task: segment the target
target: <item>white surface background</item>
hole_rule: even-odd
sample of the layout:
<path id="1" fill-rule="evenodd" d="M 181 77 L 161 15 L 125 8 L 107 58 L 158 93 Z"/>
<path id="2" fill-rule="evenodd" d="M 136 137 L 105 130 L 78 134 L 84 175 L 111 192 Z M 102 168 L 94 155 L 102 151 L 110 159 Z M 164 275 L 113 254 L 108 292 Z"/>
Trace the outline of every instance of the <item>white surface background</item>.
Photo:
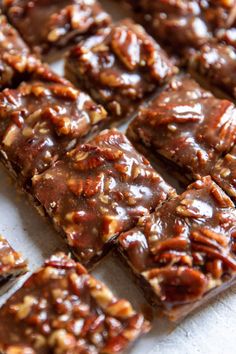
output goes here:
<path id="1" fill-rule="evenodd" d="M 150 333 L 135 343 L 129 352 L 131 354 L 209 354 L 236 354 L 236 337 L 235 333 L 236 329 L 236 288 L 232 288 L 196 313 L 189 317 L 177 326 L 170 323 L 164 319 L 157 319 L 154 321 L 153 328 Z M 47 222 L 42 219 L 33 208 L 29 205 L 24 196 L 18 195 L 15 188 L 3 167 L 0 166 L 0 234 L 3 234 L 17 250 L 21 251 L 26 258 L 28 258 L 31 272 L 43 263 L 44 259 L 57 250 L 66 250 L 63 242 L 60 237 Z M 116 258 L 109 255 L 93 273 L 99 278 L 105 281 L 107 285 L 111 287 L 118 296 L 126 297 L 139 309 L 144 303 L 143 297 L 135 286 L 130 276 L 127 271 Z M 103 2 L 107 9 L 110 9 L 116 19 L 123 15 L 120 9 L 120 5 L 115 6 L 112 1 L 107 0 Z M 29 273 L 22 278 L 4 295 L 0 299 L 0 305 L 18 288 L 29 275 Z M 61 63 L 53 67 L 57 72 L 61 73 Z"/>

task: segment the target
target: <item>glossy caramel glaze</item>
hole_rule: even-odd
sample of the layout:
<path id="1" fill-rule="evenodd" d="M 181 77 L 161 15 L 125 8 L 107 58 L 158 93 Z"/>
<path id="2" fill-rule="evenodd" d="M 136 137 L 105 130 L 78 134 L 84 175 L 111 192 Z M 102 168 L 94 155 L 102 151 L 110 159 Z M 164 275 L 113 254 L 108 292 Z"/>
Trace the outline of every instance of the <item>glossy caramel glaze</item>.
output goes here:
<path id="1" fill-rule="evenodd" d="M 146 108 L 140 109 L 139 114 L 129 126 L 127 134 L 130 139 L 135 143 L 144 145 L 147 149 L 147 151 L 151 151 L 164 158 L 178 167 L 191 179 L 209 174 L 219 157 L 227 153 L 231 148 L 235 142 L 236 136 L 236 111 L 234 105 L 229 101 L 215 98 L 212 94 L 202 88 L 193 80 L 187 76 L 173 79 L 164 91 L 150 102 Z"/>
<path id="2" fill-rule="evenodd" d="M 226 93 L 236 100 L 236 49 L 232 46 L 228 45 L 224 43 L 214 43 L 210 44 L 206 44 L 191 60 L 190 67 L 204 78 L 208 83 Z"/>
<path id="3" fill-rule="evenodd" d="M 118 240 L 120 251 L 125 259 L 136 275 L 149 285 L 151 291 L 143 293 L 156 304 L 163 306 L 165 312 L 174 320 L 178 319 L 192 310 L 194 303 L 198 301 L 200 305 L 209 292 L 219 287 L 224 288 L 226 283 L 234 279 L 236 272 L 236 247 L 235 243 L 236 235 L 236 211 L 232 202 L 216 184 L 208 176 L 194 183 L 181 195 L 165 203 L 152 214 L 141 219 L 136 228 L 121 235 Z"/>
<path id="4" fill-rule="evenodd" d="M 25 0 L 3 0 L 3 7 L 12 23 L 19 31 L 30 47 L 38 54 L 46 54 L 51 51 L 63 48 L 76 41 L 81 37 L 89 34 L 99 28 L 110 24 L 110 16 L 104 11 L 96 0 L 35 0 L 31 1 Z"/>
<path id="5" fill-rule="evenodd" d="M 94 103 L 87 94 L 79 91 L 68 85 L 64 85 L 57 83 L 48 83 L 42 82 L 24 83 L 17 89 L 5 89 L 0 95 L 0 124 L 1 150 L 4 161 L 10 164 L 12 168 L 22 183 L 28 182 L 32 176 L 41 172 L 47 168 L 61 156 L 74 147 L 77 141 L 87 134 L 102 121 L 107 117 L 106 111 L 100 106 Z"/>
<path id="6" fill-rule="evenodd" d="M 34 353 L 41 354 L 56 353 L 60 354 L 73 353 L 95 354 L 104 353 L 117 353 L 122 351 L 138 337 L 149 330 L 149 323 L 145 321 L 143 315 L 136 313 L 129 302 L 123 299 L 117 299 L 105 285 L 91 276 L 80 264 L 76 263 L 64 254 L 60 253 L 54 255 L 35 273 L 27 280 L 21 289 L 16 292 L 0 310 L 0 351 L 6 354 L 21 353 Z"/>
<path id="7" fill-rule="evenodd" d="M 156 173 L 147 160 L 137 153 L 124 135 L 116 130 L 110 130 L 101 133 L 87 144 L 77 145 L 75 149 L 68 153 L 65 158 L 55 164 L 44 173 L 33 178 L 33 194 L 52 219 L 57 228 L 64 234 L 71 249 L 83 263 L 91 265 L 101 257 L 106 252 L 117 235 L 135 225 L 139 217 L 147 214 L 174 193 L 173 189 Z"/>
<path id="8" fill-rule="evenodd" d="M 133 112 L 141 102 L 157 88 L 163 85 L 176 71 L 164 52 L 156 42 L 146 33 L 142 27 L 134 23 L 130 20 L 124 20 L 108 28 L 98 31 L 97 34 L 80 43 L 73 48 L 67 56 L 66 65 L 66 75 L 71 81 L 89 91 L 91 95 L 97 102 L 102 103 L 115 119 L 125 118 Z"/>

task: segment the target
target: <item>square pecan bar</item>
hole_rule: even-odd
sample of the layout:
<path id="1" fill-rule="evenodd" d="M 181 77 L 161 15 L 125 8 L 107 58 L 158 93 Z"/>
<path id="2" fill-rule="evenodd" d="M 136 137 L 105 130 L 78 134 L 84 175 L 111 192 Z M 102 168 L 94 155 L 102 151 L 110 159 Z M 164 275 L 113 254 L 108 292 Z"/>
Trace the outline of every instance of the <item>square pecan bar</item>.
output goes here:
<path id="1" fill-rule="evenodd" d="M 30 184 L 31 177 L 36 174 L 41 173 L 60 157 L 75 146 L 76 142 L 96 128 L 100 122 L 106 118 L 106 112 L 102 106 L 95 104 L 88 95 L 70 86 L 54 82 L 38 82 L 23 83 L 16 89 L 5 89 L 0 95 L 0 133 L 1 141 L 0 146 L 1 158 L 10 170 L 17 178 L 20 184 Z"/>
<path id="2" fill-rule="evenodd" d="M 27 262 L 26 261 L 22 259 L 21 255 L 13 249 L 7 241 L 8 240 L 4 239 L 0 234 L 0 285 L 4 284 L 7 281 L 11 278 L 15 278 L 27 272 L 28 268 Z"/>
<path id="3" fill-rule="evenodd" d="M 211 29 L 204 19 L 201 9 L 200 2 L 196 0 L 191 1 L 187 0 L 160 0 L 156 1 L 150 0 L 146 1 L 146 0 L 133 1 L 131 0 L 132 6 L 135 9 L 137 17 L 154 37 L 164 45 L 171 48 L 173 52 L 183 54 L 188 48 L 198 48 L 205 43 L 208 42 L 212 35 Z"/>
<path id="4" fill-rule="evenodd" d="M 88 143 L 82 145 L 78 145 L 63 158 L 42 174 L 34 177 L 32 193 L 52 220 L 56 228 L 61 232 L 72 251 L 82 263 L 91 266 L 107 253 L 113 244 L 118 234 L 134 226 L 140 216 L 148 214 L 175 192 L 154 170 L 146 159 L 137 153 L 128 140 L 123 134 L 115 130 L 102 132 Z"/>
<path id="5" fill-rule="evenodd" d="M 200 51 L 195 54 L 190 60 L 190 70 L 194 76 L 201 79 L 205 83 L 209 84 L 212 89 L 216 88 L 226 94 L 231 96 L 232 98 L 236 99 L 236 48 L 225 43 L 209 43 L 202 47 Z"/>
<path id="6" fill-rule="evenodd" d="M 184 175 L 190 180 L 196 179 L 202 176 L 208 175 L 218 159 L 229 151 L 235 142 L 236 136 L 236 109 L 232 102 L 216 98 L 209 92 L 200 87 L 191 77 L 186 76 L 173 79 L 162 93 L 152 100 L 148 106 L 140 110 L 136 119 L 130 124 L 127 134 L 134 144 L 144 146 L 148 152 L 153 152 L 158 157 L 163 157 L 166 161 L 179 169 L 181 177 Z"/>
<path id="7" fill-rule="evenodd" d="M 103 10 L 99 3 L 95 0 L 34 0 L 30 1 L 26 0 L 3 0 L 3 7 L 8 17 L 12 23 L 19 31 L 26 42 L 33 50 L 36 54 L 44 55 L 55 54 L 59 51 L 76 42 L 82 36 L 88 35 L 99 28 L 109 24 L 111 20 L 109 15 Z"/>
<path id="8" fill-rule="evenodd" d="M 212 176 L 214 179 L 221 187 L 232 199 L 236 204 L 236 145 L 224 158 L 220 159 L 219 160 L 216 164 L 215 168 L 213 169 Z"/>
<path id="9" fill-rule="evenodd" d="M 231 200 L 208 176 L 193 183 L 183 194 L 165 203 L 152 214 L 139 220 L 138 227 L 121 235 L 118 240 L 120 253 L 136 277 L 148 300 L 155 306 L 160 306 L 169 318 L 176 321 L 182 318 L 209 299 L 224 290 L 236 281 L 236 210 Z"/>
<path id="10" fill-rule="evenodd" d="M 114 25 L 99 31 L 93 36 L 81 42 L 72 49 L 67 56 L 65 68 L 67 77 L 75 84 L 87 90 L 96 101 L 104 105 L 106 109 L 110 112 L 114 120 L 119 120 L 128 116 L 158 87 L 162 86 L 173 74 L 176 70 L 164 52 L 160 47 L 144 30 L 141 26 L 134 23 L 130 20 L 126 19 Z"/>
<path id="11" fill-rule="evenodd" d="M 57 253 L 45 262 L 43 266 L 27 280 L 20 290 L 15 293 L 0 310 L 0 352 L 5 354 L 16 353 L 89 353 L 93 354 L 106 353 L 117 353 L 123 351 L 135 340 L 150 329 L 150 325 L 144 318 L 142 314 L 136 312 L 128 301 L 124 299 L 119 299 L 102 283 L 90 275 L 83 266 L 75 262 L 63 253 Z"/>
<path id="12" fill-rule="evenodd" d="M 223 28 L 229 28 L 233 23 L 236 17 L 236 1 L 214 0 L 198 1 L 200 0 L 160 0 L 156 1 L 150 0 L 127 0 L 135 11 L 138 19 L 141 20 L 145 27 L 160 41 L 164 44 L 170 46 L 176 52 L 183 54 L 186 50 L 193 49 L 199 49 L 203 44 L 208 42 L 215 34 L 219 30 Z"/>

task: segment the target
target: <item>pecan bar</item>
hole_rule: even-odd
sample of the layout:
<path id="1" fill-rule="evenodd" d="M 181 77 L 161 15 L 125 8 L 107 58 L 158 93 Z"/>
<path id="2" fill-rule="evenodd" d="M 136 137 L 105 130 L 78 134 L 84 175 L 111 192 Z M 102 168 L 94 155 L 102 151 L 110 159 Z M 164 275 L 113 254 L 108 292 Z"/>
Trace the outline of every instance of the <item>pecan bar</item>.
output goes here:
<path id="1" fill-rule="evenodd" d="M 0 352 L 5 354 L 16 353 L 39 353 L 43 354 L 52 353 L 89 353 L 93 354 L 106 353 L 117 353 L 122 351 L 140 336 L 148 331 L 150 327 L 149 323 L 144 319 L 143 315 L 136 312 L 128 301 L 124 299 L 118 299 L 104 284 L 88 274 L 85 268 L 62 253 L 54 255 L 35 273 L 26 281 L 22 288 L 15 293 L 0 310 Z"/>
<path id="2" fill-rule="evenodd" d="M 165 203 L 148 217 L 140 219 L 138 227 L 119 236 L 119 250 L 123 258 L 132 270 L 145 295 L 154 306 L 161 307 L 166 315 L 172 320 L 179 320 L 207 300 L 228 287 L 236 280 L 236 257 L 235 253 L 236 225 L 236 210 L 232 202 L 216 184 L 208 176 L 193 183 L 183 194 Z"/>
<path id="3" fill-rule="evenodd" d="M 4 238 L 0 235 L 0 285 L 1 285 L 11 278 L 15 278 L 27 272 L 28 269 L 27 262 L 22 259 L 21 255 L 14 250 Z"/>
<path id="4" fill-rule="evenodd" d="M 236 204 L 236 146 L 235 146 L 230 153 L 229 153 L 223 158 L 218 161 L 214 169 L 213 168 L 212 176 L 214 179 L 221 187 L 233 200 Z"/>
<path id="5" fill-rule="evenodd" d="M 31 177 L 36 174 L 40 173 L 47 168 L 61 156 L 74 147 L 77 141 L 81 139 L 105 119 L 107 114 L 103 107 L 94 103 L 88 95 L 70 86 L 51 82 L 32 82 L 22 84 L 16 89 L 5 89 L 0 95 L 0 133 L 1 141 L 0 148 L 2 161 L 7 165 L 12 173 L 17 176 L 18 181 L 24 185 L 30 183 Z"/>
<path id="6" fill-rule="evenodd" d="M 115 120 L 125 118 L 133 112 L 141 102 L 153 92 L 158 87 L 162 86 L 173 74 L 176 70 L 167 57 L 165 53 L 153 39 L 146 33 L 142 27 L 134 23 L 130 20 L 126 19 L 108 28 L 98 31 L 97 34 L 81 42 L 73 48 L 67 56 L 66 65 L 66 75 L 71 81 L 89 91 L 92 97 L 106 108 Z"/>
<path id="7" fill-rule="evenodd" d="M 209 174 L 218 159 L 229 151 L 235 142 L 236 136 L 236 111 L 234 105 L 229 101 L 216 98 L 210 93 L 202 88 L 192 79 L 187 76 L 173 79 L 164 91 L 150 102 L 149 106 L 140 110 L 139 114 L 135 120 L 131 123 L 128 129 L 127 135 L 137 146 L 141 144 L 146 148 L 148 152 L 152 151 L 159 157 L 164 158 L 167 162 L 180 169 L 181 175 L 185 174 L 187 178 L 191 180 Z"/>
<path id="8" fill-rule="evenodd" d="M 212 43 L 204 46 L 190 61 L 190 69 L 194 75 L 200 76 L 205 82 L 229 95 L 236 100 L 236 48 L 233 47 L 224 43 Z"/>
<path id="9" fill-rule="evenodd" d="M 31 1 L 25 0 L 3 0 L 3 6 L 7 15 L 12 23 L 19 31 L 28 45 L 38 54 L 43 55 L 54 54 L 58 51 L 77 41 L 83 36 L 88 35 L 99 28 L 108 25 L 111 21 L 110 17 L 102 8 L 96 0 L 35 0 Z"/>
<path id="10" fill-rule="evenodd" d="M 183 54 L 186 49 L 199 49 L 203 44 L 208 42 L 220 28 L 229 28 L 233 23 L 236 17 L 236 0 L 229 1 L 221 0 L 217 1 L 213 0 L 206 1 L 192 0 L 160 0 L 156 1 L 150 0 L 129 0 L 132 6 L 139 18 L 153 35 L 164 44 L 171 46 L 174 51 Z"/>
<path id="11" fill-rule="evenodd" d="M 42 174 L 34 177 L 32 193 L 45 210 L 58 230 L 62 233 L 71 249 L 81 262 L 91 266 L 107 253 L 119 233 L 126 230 L 135 225 L 139 217 L 148 213 L 174 193 L 173 189 L 156 173 L 147 160 L 137 153 L 124 135 L 116 130 L 102 132 L 88 143 L 78 146 L 50 168 Z"/>
<path id="12" fill-rule="evenodd" d="M 206 0 L 208 1 L 204 1 L 200 2 L 203 13 L 206 20 L 206 22 L 210 23 L 214 33 L 218 30 L 221 29 L 226 29 L 231 28 L 236 19 L 236 1 L 234 0 Z"/>
<path id="13" fill-rule="evenodd" d="M 148 0 L 141 0 L 139 1 L 133 1 L 132 7 L 136 10 L 137 19 L 141 21 L 148 30 L 156 38 L 163 44 L 171 47 L 173 51 L 182 54 L 186 49 L 193 48 L 198 48 L 203 44 L 209 41 L 212 36 L 212 31 L 202 15 L 200 3 L 199 1 L 179 0 L 160 0 L 156 1 Z"/>

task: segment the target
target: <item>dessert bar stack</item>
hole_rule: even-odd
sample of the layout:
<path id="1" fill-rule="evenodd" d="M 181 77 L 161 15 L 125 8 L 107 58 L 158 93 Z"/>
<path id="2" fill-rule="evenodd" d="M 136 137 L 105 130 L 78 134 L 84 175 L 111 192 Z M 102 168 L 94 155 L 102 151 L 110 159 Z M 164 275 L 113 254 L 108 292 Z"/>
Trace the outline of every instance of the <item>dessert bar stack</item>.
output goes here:
<path id="1" fill-rule="evenodd" d="M 120 233 L 128 230 L 136 224 L 141 216 L 147 215 L 175 193 L 174 189 L 166 183 L 145 158 L 136 151 L 124 134 L 114 129 L 106 130 L 97 135 L 97 131 L 102 129 L 109 117 L 104 107 L 93 100 L 88 94 L 52 72 L 50 68 L 37 57 L 38 53 L 45 59 L 49 51 L 45 46 L 40 44 L 37 51 L 37 42 L 29 40 L 31 33 L 25 34 L 26 28 L 21 28 L 17 19 L 22 18 L 33 21 L 40 8 L 40 2 L 35 2 L 35 6 L 16 2 L 4 2 L 3 7 L 10 21 L 15 25 L 26 41 L 25 48 L 25 66 L 19 69 L 18 61 L 12 69 L 14 80 L 10 80 L 2 87 L 0 102 L 1 160 L 16 181 L 18 186 L 25 191 L 40 212 L 49 218 L 64 238 L 77 259 L 90 268 L 111 249 Z M 57 254 L 46 262 L 42 269 L 30 277 L 20 290 L 14 295 L 0 311 L 1 332 L 0 351 L 6 353 L 29 350 L 47 352 L 51 350 L 63 352 L 69 348 L 73 351 L 100 352 L 121 352 L 136 338 L 149 330 L 150 325 L 141 314 L 136 313 L 130 304 L 124 300 L 117 300 L 110 290 L 90 276 L 82 266 L 63 254 Z M 174 74 L 174 67 L 157 43 L 137 25 L 135 26 L 154 54 L 142 77 L 138 78 L 141 87 L 142 80 L 146 79 L 146 88 L 136 100 L 140 102 L 155 90 L 155 84 L 162 86 Z M 81 20 L 74 11 L 79 9 L 79 15 L 89 16 L 86 20 L 94 30 L 106 25 L 110 22 L 98 3 L 83 1 L 75 3 L 67 2 L 65 9 L 57 9 L 60 13 L 72 16 L 73 25 Z M 121 69 L 122 79 L 136 82 L 139 73 L 131 73 Z M 13 56 L 11 38 L 10 34 L 7 39 L 10 44 L 6 51 L 3 45 L 3 58 L 6 52 Z M 80 28 L 77 33 L 73 27 L 70 34 L 79 42 L 82 33 Z M 4 18 L 5 23 L 20 40 L 20 35 Z M 55 38 L 55 48 L 60 49 L 62 41 Z M 84 29 L 84 41 L 92 32 Z M 48 316 L 43 319 L 40 313 L 41 309 Z M 130 105 L 126 116 L 134 110 Z M 91 16 L 96 11 L 96 17 L 91 22 Z M 50 13 L 50 21 L 56 17 Z M 69 318 L 66 325 L 63 316 Z M 122 97 L 117 89 L 118 100 Z M 9 327 L 11 335 L 6 337 Z M 91 7 L 91 13 L 84 7 Z M 46 5 L 42 2 L 42 11 Z M 120 119 L 120 113 L 115 118 Z M 54 35 L 59 32 L 56 28 Z M 65 36 L 63 40 L 70 39 Z"/>
<path id="2" fill-rule="evenodd" d="M 96 0 L 53 1 L 41 0 L 3 0 L 0 24 L 0 146 L 1 160 L 17 183 L 40 213 L 48 219 L 65 241 L 75 260 L 62 253 L 55 254 L 10 298 L 0 311 L 0 352 L 7 353 L 56 352 L 116 353 L 122 351 L 135 339 L 149 330 L 150 324 L 125 300 L 118 300 L 107 287 L 92 277 L 83 266 L 92 269 L 111 249 L 130 270 L 149 303 L 175 321 L 180 320 L 201 304 L 235 283 L 236 265 L 236 160 L 235 55 L 236 1 L 127 1 L 134 11 L 138 23 L 128 18 L 115 23 Z M 182 183 L 182 193 L 178 193 L 157 171 L 160 159 L 174 177 Z M 54 73 L 45 62 L 60 57 L 65 50 L 65 79 Z M 6 277 L 24 272 L 26 263 L 17 259 L 17 271 L 6 268 Z M 113 127 L 125 121 L 129 123 L 126 135 Z"/>
<path id="3" fill-rule="evenodd" d="M 165 182 L 145 158 L 136 151 L 124 134 L 111 128 L 97 135 L 96 130 L 100 130 L 106 125 L 110 127 L 111 120 L 117 122 L 122 118 L 128 119 L 131 113 L 149 96 L 159 87 L 163 87 L 177 70 L 157 42 L 146 33 L 143 28 L 129 20 L 116 24 L 104 23 L 104 28 L 99 28 L 92 35 L 88 29 L 83 39 L 71 52 L 78 53 L 91 42 L 91 51 L 94 51 L 94 59 L 90 59 L 98 76 L 98 80 L 91 71 L 91 81 L 83 68 L 83 77 L 87 77 L 89 86 L 102 78 L 99 98 L 85 85 L 77 89 L 67 81 L 50 72 L 48 66 L 46 79 L 37 73 L 46 70 L 40 59 L 33 75 L 25 79 L 17 86 L 3 90 L 0 94 L 0 111 L 1 159 L 17 182 L 18 186 L 29 194 L 31 200 L 40 212 L 49 218 L 64 238 L 72 251 L 81 262 L 91 267 L 107 253 L 121 232 L 125 232 L 136 224 L 139 218 L 153 211 L 156 207 L 175 194 L 175 190 Z M 35 1 L 29 7 L 23 2 L 14 2 L 4 1 L 3 8 L 11 22 L 17 27 L 33 50 L 34 48 L 16 20 L 23 13 L 27 14 L 27 21 L 33 21 L 33 13 L 42 11 L 45 2 Z M 104 12 L 96 2 L 79 1 L 76 6 L 87 6 L 93 12 L 95 7 L 100 9 L 100 17 L 104 18 Z M 88 55 L 81 56 L 81 62 L 89 60 L 90 50 L 88 45 Z M 82 33 L 73 33 L 79 43 Z M 57 16 L 54 3 L 53 14 L 50 18 Z M 110 87 L 110 78 L 116 81 Z M 76 68 L 77 57 L 72 62 Z M 95 100 L 81 89 L 89 92 Z M 101 99 L 105 93 L 106 100 Z M 59 4 L 57 10 L 62 11 Z"/>

